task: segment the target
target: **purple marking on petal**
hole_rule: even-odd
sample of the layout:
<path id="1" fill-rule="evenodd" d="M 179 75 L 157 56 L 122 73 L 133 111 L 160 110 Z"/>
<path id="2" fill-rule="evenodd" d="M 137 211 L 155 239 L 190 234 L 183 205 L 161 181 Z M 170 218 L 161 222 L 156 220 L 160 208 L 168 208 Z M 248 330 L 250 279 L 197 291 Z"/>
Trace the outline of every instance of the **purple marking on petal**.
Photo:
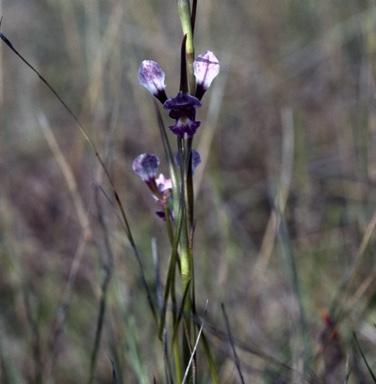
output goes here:
<path id="1" fill-rule="evenodd" d="M 147 182 L 155 178 L 158 167 L 160 162 L 157 156 L 153 154 L 148 154 L 146 153 L 139 156 L 133 161 L 132 168 L 135 173 L 140 176 L 143 181 Z"/>
<path id="2" fill-rule="evenodd" d="M 197 86 L 202 88 L 202 95 L 210 86 L 212 81 L 218 74 L 220 70 L 220 66 L 218 60 L 214 54 L 210 51 L 206 51 L 206 52 L 198 56 L 193 63 Z"/>
<path id="3" fill-rule="evenodd" d="M 138 79 L 141 85 L 143 86 L 163 103 L 166 101 L 167 97 L 165 93 L 165 85 L 164 81 L 165 79 L 165 74 L 161 68 L 158 63 L 151 60 L 144 60 L 141 64 L 138 74 Z"/>

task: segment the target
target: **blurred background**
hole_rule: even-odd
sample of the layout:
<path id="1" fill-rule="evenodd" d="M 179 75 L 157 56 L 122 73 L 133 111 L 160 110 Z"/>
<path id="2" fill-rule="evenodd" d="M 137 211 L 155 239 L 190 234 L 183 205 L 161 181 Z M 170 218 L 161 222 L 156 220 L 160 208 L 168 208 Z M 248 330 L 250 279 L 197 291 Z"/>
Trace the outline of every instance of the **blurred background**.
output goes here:
<path id="1" fill-rule="evenodd" d="M 376 1 L 198 0 L 195 40 L 197 54 L 211 49 L 221 62 L 221 73 L 205 96 L 197 117 L 203 123 L 193 143 L 204 159 L 195 177 L 196 201 L 195 259 L 198 309 L 202 312 L 208 299 L 207 323 L 221 383 L 239 382 L 226 334 L 221 307 L 224 303 L 238 348 L 243 371 L 248 382 L 267 383 L 309 382 L 300 357 L 310 353 L 312 364 L 311 382 L 342 383 L 351 366 L 350 382 L 372 382 L 352 336 L 355 331 L 363 352 L 375 369 L 375 297 L 376 119 L 375 100 L 376 48 Z M 141 281 L 139 268 L 122 229 L 110 186 L 77 124 L 42 81 L 4 43 L 0 47 L 0 367 L 1 383 L 74 383 L 87 381 L 103 284 L 109 270 L 114 267 L 109 286 L 107 311 L 95 379 L 99 383 L 112 383 L 112 358 L 124 383 L 163 382 L 161 351 Z M 79 119 L 107 166 L 126 211 L 139 250 L 146 280 L 155 292 L 155 264 L 151 247 L 157 249 L 160 274 L 165 277 L 169 254 L 168 239 L 162 222 L 153 214 L 157 208 L 144 183 L 132 172 L 132 160 L 144 151 L 164 157 L 151 95 L 138 84 L 137 72 L 142 59 L 156 60 L 166 73 L 167 95 L 176 96 L 179 85 L 181 30 L 175 1 L 141 0 L 0 0 L 1 31 L 51 85 Z M 167 173 L 167 166 L 162 160 L 161 171 Z M 162 113 L 167 127 L 171 121 Z"/>

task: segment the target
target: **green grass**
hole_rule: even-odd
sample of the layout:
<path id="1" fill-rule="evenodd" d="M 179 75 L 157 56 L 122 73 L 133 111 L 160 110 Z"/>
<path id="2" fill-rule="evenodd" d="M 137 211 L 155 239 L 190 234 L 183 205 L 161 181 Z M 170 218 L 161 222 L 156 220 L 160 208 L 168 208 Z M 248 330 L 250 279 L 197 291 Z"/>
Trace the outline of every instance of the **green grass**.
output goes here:
<path id="1" fill-rule="evenodd" d="M 368 367 L 375 374 L 375 246 L 374 229 L 376 164 L 375 145 L 376 4 L 372 1 L 248 1 L 236 0 L 229 2 L 199 1 L 195 37 L 197 54 L 210 48 L 221 61 L 221 74 L 212 85 L 198 114 L 203 124 L 194 142 L 205 160 L 195 176 L 196 199 L 195 270 L 197 308 L 201 317 L 208 301 L 205 333 L 211 346 L 220 383 L 240 382 L 221 306 L 223 302 L 245 382 L 259 383 L 344 382 L 349 371 L 348 383 L 373 383 Z M 0 379 L 2 383 L 82 383 L 89 379 L 101 298 L 104 267 L 113 266 L 94 374 L 94 383 L 112 383 L 112 359 L 120 383 L 164 383 L 163 354 L 134 255 L 125 237 L 107 180 L 74 121 L 39 79 L 3 43 L 0 68 Z M 167 93 L 174 94 L 179 85 L 181 30 L 175 3 L 152 0 L 109 2 L 98 0 L 77 2 L 39 0 L 30 1 L 15 0 L 1 5 L 2 31 L 56 89 L 83 124 L 108 167 L 126 211 L 139 250 L 146 279 L 156 300 L 155 266 L 152 255 L 152 238 L 156 239 L 160 273 L 165 281 L 170 253 L 169 242 L 160 221 L 152 215 L 155 207 L 142 182 L 132 172 L 131 163 L 140 152 L 152 152 L 164 157 L 152 100 L 137 81 L 137 70 L 143 58 L 158 61 L 166 72 Z M 65 293 L 69 292 L 67 317 L 59 335 L 53 339 Z M 337 339 L 327 331 L 323 313 L 327 310 L 336 322 Z M 200 382 L 211 383 L 205 358 L 198 365 Z M 65 291 L 74 261 L 78 262 L 73 287 Z M 44 130 L 39 116 L 46 115 L 47 126 Z M 59 150 L 66 161 L 66 169 L 58 156 Z M 285 225 L 283 232 L 277 225 L 279 218 Z"/>

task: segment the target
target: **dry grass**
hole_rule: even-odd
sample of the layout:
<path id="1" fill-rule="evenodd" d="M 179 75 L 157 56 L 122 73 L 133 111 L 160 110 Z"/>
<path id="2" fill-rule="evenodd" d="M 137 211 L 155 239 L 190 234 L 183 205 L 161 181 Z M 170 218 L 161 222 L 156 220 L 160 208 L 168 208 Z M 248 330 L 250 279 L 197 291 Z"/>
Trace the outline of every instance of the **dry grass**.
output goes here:
<path id="1" fill-rule="evenodd" d="M 197 201 L 196 256 L 198 304 L 202 309 L 209 300 L 207 321 L 221 383 L 238 381 L 220 304 L 224 302 L 247 383 L 303 383 L 303 356 L 309 345 L 313 354 L 311 382 L 343 383 L 349 366 L 353 370 L 349 383 L 372 382 L 353 342 L 353 330 L 374 369 L 374 348 L 375 240 L 376 118 L 375 103 L 376 3 L 372 1 L 282 1 L 199 1 L 196 37 L 196 51 L 213 50 L 221 61 L 221 74 L 206 97 L 199 116 L 203 123 L 195 143 L 206 161 L 196 176 Z M 87 381 L 100 298 L 103 268 L 113 262 L 115 267 L 108 295 L 108 305 L 95 382 L 111 382 L 111 356 L 124 382 L 163 382 L 161 352 L 135 261 L 123 234 L 116 212 L 101 190 L 110 193 L 93 154 L 71 118 L 43 84 L 4 44 L 1 48 L 0 141 L 0 291 L 1 383 L 74 383 Z M 167 92 L 173 95 L 179 84 L 179 52 L 181 33 L 174 2 L 144 0 L 118 1 L 13 0 L 2 5 L 2 31 L 13 44 L 51 83 L 83 123 L 107 163 L 128 214 L 142 256 L 147 280 L 154 286 L 151 238 L 156 236 L 162 274 L 167 266 L 167 240 L 158 220 L 149 213 L 155 208 L 140 180 L 131 173 L 131 162 L 141 152 L 163 153 L 150 97 L 137 83 L 138 64 L 146 58 L 158 61 L 166 72 Z M 326 329 L 325 310 L 337 321 L 338 339 Z M 66 298 L 70 304 L 63 329 L 59 309 Z M 305 314 L 309 342 L 303 340 L 302 307 Z M 74 277 L 74 285 L 68 287 L 69 276 Z"/>

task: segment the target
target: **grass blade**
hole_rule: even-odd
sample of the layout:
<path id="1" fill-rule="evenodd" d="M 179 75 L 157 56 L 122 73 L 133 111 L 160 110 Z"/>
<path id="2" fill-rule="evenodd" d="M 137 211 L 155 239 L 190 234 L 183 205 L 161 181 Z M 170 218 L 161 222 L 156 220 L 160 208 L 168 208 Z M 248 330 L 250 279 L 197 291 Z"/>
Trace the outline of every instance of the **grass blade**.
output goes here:
<path id="1" fill-rule="evenodd" d="M 374 383 L 376 383 L 376 377 L 371 368 L 360 345 L 360 344 L 356 335 L 354 331 L 353 333 L 353 335 L 357 348 L 358 348 L 362 358 L 366 366 L 369 373 L 372 378 Z"/>
<path id="2" fill-rule="evenodd" d="M 240 361 L 237 354 L 234 342 L 231 331 L 229 322 L 225 308 L 223 302 L 221 305 L 223 316 L 225 321 L 226 329 L 230 344 L 234 355 L 234 359 L 237 370 L 242 384 L 245 384 L 244 378 L 241 369 L 240 365 Z"/>

